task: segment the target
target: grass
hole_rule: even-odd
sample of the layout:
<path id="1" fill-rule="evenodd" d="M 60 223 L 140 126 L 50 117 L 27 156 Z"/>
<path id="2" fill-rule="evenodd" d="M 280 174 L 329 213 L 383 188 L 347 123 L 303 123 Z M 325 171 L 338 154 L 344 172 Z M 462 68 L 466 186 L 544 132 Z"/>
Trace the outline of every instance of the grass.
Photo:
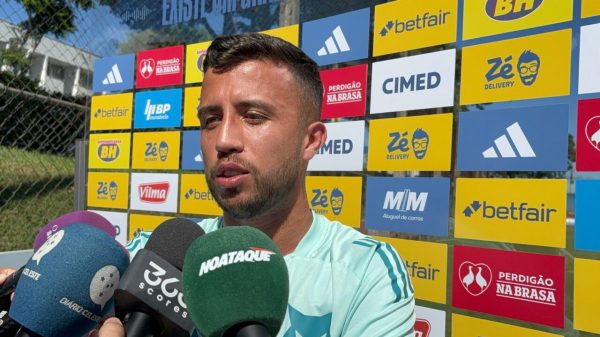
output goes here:
<path id="1" fill-rule="evenodd" d="M 74 158 L 4 147 L 0 146 L 0 234 L 0 251 L 23 249 L 30 249 L 38 232 L 46 223 L 60 215 L 73 210 L 73 202 Z"/>

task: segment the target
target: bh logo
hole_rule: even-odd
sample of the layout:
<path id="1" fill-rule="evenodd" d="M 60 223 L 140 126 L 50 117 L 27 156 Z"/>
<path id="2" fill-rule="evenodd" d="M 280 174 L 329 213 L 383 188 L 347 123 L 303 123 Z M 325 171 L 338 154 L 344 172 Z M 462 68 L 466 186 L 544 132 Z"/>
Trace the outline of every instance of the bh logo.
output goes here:
<path id="1" fill-rule="evenodd" d="M 312 189 L 313 196 L 311 200 L 311 206 L 314 208 L 321 208 L 314 211 L 320 214 L 327 214 L 327 209 L 331 204 L 331 209 L 334 215 L 338 216 L 341 212 L 343 207 L 344 199 L 343 193 L 337 188 L 334 188 L 328 198 L 328 189 Z"/>
<path id="2" fill-rule="evenodd" d="M 119 145 L 117 141 L 100 141 L 97 151 L 97 154 L 100 159 L 105 162 L 111 162 L 118 158 L 120 153 L 120 149 Z"/>
<path id="3" fill-rule="evenodd" d="M 489 89 L 508 88 L 514 86 L 514 80 L 512 80 L 514 76 L 513 57 L 510 55 L 504 58 L 498 57 L 486 60 L 490 67 L 485 76 L 488 82 L 494 82 L 485 85 L 485 89 Z M 530 86 L 535 84 L 541 63 L 539 56 L 530 50 L 526 50 L 518 57 L 517 68 L 522 85 Z"/>
<path id="4" fill-rule="evenodd" d="M 526 16 L 535 11 L 542 4 L 543 0 L 488 0 L 485 7 L 486 13 L 491 19 L 502 21 L 508 21 L 517 20 Z"/>
<path id="5" fill-rule="evenodd" d="M 116 200 L 118 191 L 118 186 L 116 182 L 112 181 L 109 183 L 103 181 L 99 181 L 98 184 L 97 191 L 97 195 L 99 199 L 101 199 L 105 200 L 109 198 L 113 201 Z"/>
<path id="6" fill-rule="evenodd" d="M 166 161 L 168 154 L 168 145 L 165 141 L 161 141 L 159 145 L 155 142 L 150 142 L 146 143 L 145 157 L 146 161 L 155 161 L 159 157 L 162 162 Z"/>
<path id="7" fill-rule="evenodd" d="M 393 132 L 389 133 L 390 141 L 387 147 L 389 153 L 387 156 L 387 160 L 408 159 L 410 155 L 409 153 L 410 145 L 412 145 L 412 149 L 415 157 L 420 160 L 426 157 L 429 141 L 429 137 L 426 131 L 418 127 L 413 133 L 410 142 L 408 138 L 409 134 L 407 131 L 401 133 L 399 132 Z"/>
<path id="8" fill-rule="evenodd" d="M 459 275 L 461 284 L 466 291 L 473 296 L 478 296 L 484 293 L 490 286 L 492 279 L 492 273 L 491 269 L 487 264 L 481 263 L 476 264 L 469 261 L 464 261 L 459 267 L 458 273 Z"/>

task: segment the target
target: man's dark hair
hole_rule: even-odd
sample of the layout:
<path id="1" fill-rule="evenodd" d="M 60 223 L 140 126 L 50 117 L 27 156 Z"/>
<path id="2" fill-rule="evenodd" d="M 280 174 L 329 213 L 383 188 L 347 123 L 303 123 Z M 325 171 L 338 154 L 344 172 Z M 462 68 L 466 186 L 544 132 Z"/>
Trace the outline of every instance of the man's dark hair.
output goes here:
<path id="1" fill-rule="evenodd" d="M 206 73 L 211 67 L 217 73 L 226 72 L 246 61 L 257 60 L 270 61 L 277 65 L 285 66 L 294 76 L 303 102 L 307 102 L 303 120 L 310 122 L 319 120 L 323 95 L 323 87 L 320 78 L 317 64 L 301 50 L 288 42 L 276 37 L 257 33 L 245 33 L 237 35 L 224 36 L 216 38 L 209 47 L 203 63 L 203 69 Z"/>

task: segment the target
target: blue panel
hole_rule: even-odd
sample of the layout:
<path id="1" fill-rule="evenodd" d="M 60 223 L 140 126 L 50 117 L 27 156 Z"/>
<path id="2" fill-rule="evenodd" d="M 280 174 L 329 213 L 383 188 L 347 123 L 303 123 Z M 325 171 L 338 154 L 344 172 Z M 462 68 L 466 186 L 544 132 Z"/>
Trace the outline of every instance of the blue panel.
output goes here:
<path id="1" fill-rule="evenodd" d="M 118 56 L 104 58 L 96 60 L 94 64 L 93 87 L 93 92 L 111 92 L 132 89 L 134 84 L 135 54 L 127 54 Z"/>
<path id="2" fill-rule="evenodd" d="M 204 165 L 200 145 L 200 131 L 183 131 L 183 139 L 182 162 L 182 170 L 204 170 Z"/>
<path id="3" fill-rule="evenodd" d="M 600 209 L 599 205 L 600 187 L 600 180 L 578 180 L 576 183 L 575 206 L 575 249 L 595 251 L 600 251 Z"/>
<path id="4" fill-rule="evenodd" d="M 135 96 L 135 105 L 134 128 L 153 128 L 176 127 L 181 125 L 181 110 L 182 89 L 169 89 L 171 90 L 150 91 L 138 92 Z"/>

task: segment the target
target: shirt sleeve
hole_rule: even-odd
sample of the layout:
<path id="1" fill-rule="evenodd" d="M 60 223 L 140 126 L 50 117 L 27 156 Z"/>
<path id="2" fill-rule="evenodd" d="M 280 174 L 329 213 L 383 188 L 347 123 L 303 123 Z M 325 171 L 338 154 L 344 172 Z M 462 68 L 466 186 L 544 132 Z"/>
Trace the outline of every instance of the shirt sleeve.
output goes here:
<path id="1" fill-rule="evenodd" d="M 134 237 L 127 243 L 125 247 L 129 253 L 130 255 L 130 260 L 132 260 L 140 249 L 144 248 L 152 232 L 148 231 L 141 231 L 137 233 L 136 233 Z"/>
<path id="2" fill-rule="evenodd" d="M 399 255 L 391 245 L 373 240 L 374 251 L 353 299 L 342 335 L 347 337 L 354 336 L 387 337 L 414 336 L 415 309 L 414 291 L 405 265 Z"/>

